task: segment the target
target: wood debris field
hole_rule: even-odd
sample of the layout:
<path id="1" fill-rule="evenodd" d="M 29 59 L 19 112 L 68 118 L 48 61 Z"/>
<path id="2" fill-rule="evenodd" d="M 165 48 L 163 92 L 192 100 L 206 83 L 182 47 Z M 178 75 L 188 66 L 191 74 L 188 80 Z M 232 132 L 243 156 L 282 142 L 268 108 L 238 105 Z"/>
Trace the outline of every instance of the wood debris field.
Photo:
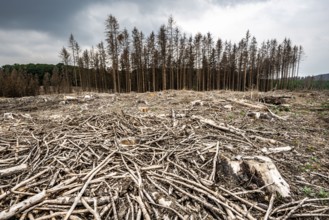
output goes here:
<path id="1" fill-rule="evenodd" d="M 164 91 L 166 92 L 117 94 L 87 93 L 64 95 L 48 95 L 12 99 L 0 98 L 0 219 L 187 219 L 329 219 L 329 92 L 291 92 L 277 91 L 269 93 L 220 91 L 199 92 L 189 91 Z"/>

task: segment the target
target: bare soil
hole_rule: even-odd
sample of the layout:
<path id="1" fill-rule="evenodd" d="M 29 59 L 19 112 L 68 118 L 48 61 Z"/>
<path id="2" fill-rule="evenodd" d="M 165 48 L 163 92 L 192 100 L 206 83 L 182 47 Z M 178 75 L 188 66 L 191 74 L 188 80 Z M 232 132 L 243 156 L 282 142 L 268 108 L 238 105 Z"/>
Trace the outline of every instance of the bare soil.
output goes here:
<path id="1" fill-rule="evenodd" d="M 265 93 L 255 92 L 212 91 L 206 92 L 182 91 L 164 91 L 166 92 L 118 94 L 86 93 L 63 95 L 47 95 L 10 99 L 0 97 L 0 219 L 16 218 L 55 219 L 69 218 L 78 219 L 136 219 L 140 217 L 146 219 L 233 219 L 287 218 L 316 219 L 329 219 L 329 91 L 302 92 L 278 91 Z M 237 160 L 256 156 L 265 156 L 271 159 L 284 179 L 290 186 L 290 198 L 284 198 L 268 190 L 254 173 L 235 175 L 223 164 L 222 157 Z M 262 103 L 266 97 L 281 97 L 280 103 Z M 270 153 L 268 148 L 291 147 L 288 151 Z M 200 118 L 211 120 L 227 130 L 205 123 Z M 258 118 L 256 113 L 267 116 Z M 261 105 L 266 109 L 254 107 Z M 15 168 L 20 165 L 27 166 Z"/>

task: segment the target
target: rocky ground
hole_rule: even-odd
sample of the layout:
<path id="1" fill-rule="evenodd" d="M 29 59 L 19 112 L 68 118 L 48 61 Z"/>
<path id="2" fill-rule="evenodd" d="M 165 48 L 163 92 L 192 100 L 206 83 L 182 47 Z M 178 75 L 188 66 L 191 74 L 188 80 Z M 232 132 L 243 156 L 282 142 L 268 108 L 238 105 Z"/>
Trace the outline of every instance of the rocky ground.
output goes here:
<path id="1" fill-rule="evenodd" d="M 150 93 L 110 94 L 86 93 L 62 95 L 48 95 L 12 99 L 0 97 L 0 219 L 91 219 L 230 219 L 328 219 L 329 213 L 329 91 L 307 92 L 276 91 L 267 93 L 220 91 L 199 92 L 189 91 L 167 91 Z"/>

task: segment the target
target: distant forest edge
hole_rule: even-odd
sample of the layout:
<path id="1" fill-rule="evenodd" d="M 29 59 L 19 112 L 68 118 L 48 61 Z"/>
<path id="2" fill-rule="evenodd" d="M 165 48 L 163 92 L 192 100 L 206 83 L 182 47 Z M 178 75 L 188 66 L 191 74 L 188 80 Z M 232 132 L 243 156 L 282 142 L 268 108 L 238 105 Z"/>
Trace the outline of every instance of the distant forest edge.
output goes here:
<path id="1" fill-rule="evenodd" d="M 147 36 L 135 27 L 130 34 L 127 29 L 121 29 L 115 16 L 109 15 L 106 21 L 105 32 L 105 43 L 101 42 L 89 50 L 82 51 L 72 33 L 69 38 L 68 46 L 61 49 L 59 55 L 61 63 L 54 65 L 46 64 L 6 65 L 0 68 L 0 96 L 13 97 L 36 95 L 40 93 L 70 93 L 73 89 L 81 91 L 114 92 L 135 92 L 158 91 L 172 89 L 179 90 L 184 89 L 201 91 L 226 89 L 230 90 L 243 91 L 254 89 L 265 91 L 276 89 L 329 89 L 329 82 L 310 77 L 304 78 L 298 77 L 299 66 L 304 53 L 302 46 L 293 45 L 290 39 L 286 38 L 280 43 L 275 39 L 268 40 L 258 44 L 257 40 L 247 31 L 245 36 L 236 44 L 219 38 L 214 39 L 211 33 L 191 35 L 182 32 L 175 23 L 174 19 L 170 16 L 166 25 L 161 25 L 156 33 L 152 32 Z"/>

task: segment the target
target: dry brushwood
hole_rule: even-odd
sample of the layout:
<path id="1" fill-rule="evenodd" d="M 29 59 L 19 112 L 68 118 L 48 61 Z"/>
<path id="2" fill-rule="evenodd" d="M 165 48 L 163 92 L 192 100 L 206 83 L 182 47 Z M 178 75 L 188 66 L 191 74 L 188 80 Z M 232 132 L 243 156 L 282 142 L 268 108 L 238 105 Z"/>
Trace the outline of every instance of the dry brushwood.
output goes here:
<path id="1" fill-rule="evenodd" d="M 277 160 L 262 156 L 264 152 L 274 157 L 284 151 L 290 153 L 292 148 L 287 148 L 283 139 L 278 139 L 277 132 L 246 128 L 230 121 L 222 121 L 222 112 L 216 99 L 193 99 L 195 94 L 187 95 L 184 106 L 171 105 L 159 112 L 153 111 L 160 102 L 173 100 L 173 95 L 169 92 L 163 94 L 160 101 L 135 94 L 115 96 L 111 95 L 112 99 L 68 96 L 58 100 L 48 102 L 51 106 L 47 107 L 41 99 L 36 98 L 38 113 L 30 113 L 30 117 L 17 113 L 4 115 L 0 120 L 0 219 L 136 219 L 268 219 L 296 217 L 304 215 L 318 217 L 327 216 L 328 210 L 326 205 L 329 199 L 305 199 L 294 202 L 276 201 L 277 193 L 284 197 L 290 194 L 287 175 L 281 176 L 282 167 L 273 165 Z M 232 169 L 247 172 L 246 168 L 236 167 L 232 164 L 240 166 L 240 161 L 249 166 L 249 171 L 236 178 L 223 165 L 224 158 L 238 158 L 238 160 L 230 159 Z M 266 112 L 267 108 L 260 104 L 243 102 L 231 99 L 233 103 L 238 104 L 249 111 L 253 109 Z M 142 110 L 133 100 L 147 100 L 147 111 Z M 275 178 L 266 172 L 268 166 L 285 188 L 279 188 Z M 66 105 L 60 105 L 60 101 L 71 101 Z M 254 183 L 256 172 L 260 181 Z M 252 155 L 250 158 L 238 155 Z M 229 112 L 235 112 L 236 107 Z M 313 172 L 316 175 L 327 176 Z M 242 119 L 249 120 L 249 116 Z M 281 120 L 277 123 L 285 123 Z"/>

